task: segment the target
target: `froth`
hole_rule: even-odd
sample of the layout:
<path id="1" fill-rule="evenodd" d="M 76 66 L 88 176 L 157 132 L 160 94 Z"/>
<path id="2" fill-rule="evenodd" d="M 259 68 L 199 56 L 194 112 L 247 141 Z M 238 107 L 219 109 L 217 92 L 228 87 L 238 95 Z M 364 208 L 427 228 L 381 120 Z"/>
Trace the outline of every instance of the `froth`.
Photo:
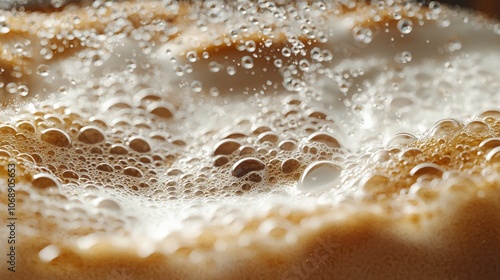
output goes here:
<path id="1" fill-rule="evenodd" d="M 175 278 L 195 279 L 201 275 L 218 278 L 247 275 L 253 278 L 267 278 L 278 273 L 285 278 L 321 278 L 320 273 L 339 274 L 343 263 L 347 275 L 383 275 L 390 278 L 406 268 L 416 273 L 411 260 L 428 267 L 423 256 L 440 256 L 431 246 L 443 247 L 443 256 L 454 254 L 456 245 L 473 246 L 470 239 L 461 235 L 467 225 L 482 225 L 493 231 L 499 219 L 473 219 L 496 210 L 499 157 L 500 113 L 488 107 L 498 102 L 499 78 L 495 68 L 500 62 L 495 25 L 482 17 L 442 7 L 433 1 L 428 7 L 396 1 L 380 1 L 370 6 L 352 1 L 286 5 L 269 2 L 238 1 L 234 4 L 212 1 L 195 4 L 163 2 L 97 3 L 90 7 L 52 14 L 5 12 L 9 29 L 4 37 L 7 55 L 0 62 L 12 68 L 11 75 L 2 74 L 4 103 L 0 129 L 1 139 L 0 162 L 16 161 L 20 174 L 19 195 L 25 252 L 34 252 L 36 268 L 22 267 L 32 274 L 38 269 L 66 275 L 61 265 L 85 259 L 90 264 L 89 279 L 105 272 L 96 266 L 100 260 L 119 270 L 111 278 L 136 277 L 136 267 L 145 278 L 168 274 Z M 377 255 L 389 258 L 381 267 L 397 259 L 378 251 L 383 244 L 395 244 L 394 255 L 402 257 L 393 269 L 370 271 L 381 265 L 369 259 Z M 458 258 L 435 270 L 437 276 L 455 275 L 452 266 L 461 262 Z M 305 270 L 301 260 L 308 261 L 311 254 L 318 269 Z M 491 271 L 473 262 L 470 268 L 483 276 Z M 476 233 L 498 248 L 495 238 L 487 233 Z M 497 251 L 490 250 L 484 261 L 498 260 Z M 15 50 L 18 41 L 30 50 Z M 354 272 L 354 264 L 361 265 L 365 270 Z M 28 27 L 30 18 L 39 24 Z M 409 254 L 416 247 L 423 252 Z"/>

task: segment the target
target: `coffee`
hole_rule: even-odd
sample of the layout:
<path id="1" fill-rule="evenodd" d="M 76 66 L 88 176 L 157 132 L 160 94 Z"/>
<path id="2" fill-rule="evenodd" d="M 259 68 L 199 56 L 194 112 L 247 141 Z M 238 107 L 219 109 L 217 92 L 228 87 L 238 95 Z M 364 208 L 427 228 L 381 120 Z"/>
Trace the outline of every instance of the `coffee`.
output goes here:
<path id="1" fill-rule="evenodd" d="M 17 272 L 8 271 L 9 263 L 2 262 L 1 279 L 53 278 L 110 279 L 242 279 L 473 278 L 489 278 L 498 274 L 500 257 L 498 179 L 500 112 L 494 110 L 498 92 L 500 25 L 482 16 L 433 3 L 425 6 L 404 1 L 379 1 L 371 5 L 352 1 L 306 3 L 204 1 L 199 3 L 157 1 L 117 3 L 96 1 L 89 7 L 66 7 L 62 12 L 4 12 L 1 61 L 4 103 L 0 129 L 2 177 L 9 177 L 8 164 L 16 165 Z M 7 190 L 1 189 L 2 204 L 9 205 Z M 2 246 L 1 256 L 9 254 Z M 1 211 L 5 221 L 9 212 Z"/>

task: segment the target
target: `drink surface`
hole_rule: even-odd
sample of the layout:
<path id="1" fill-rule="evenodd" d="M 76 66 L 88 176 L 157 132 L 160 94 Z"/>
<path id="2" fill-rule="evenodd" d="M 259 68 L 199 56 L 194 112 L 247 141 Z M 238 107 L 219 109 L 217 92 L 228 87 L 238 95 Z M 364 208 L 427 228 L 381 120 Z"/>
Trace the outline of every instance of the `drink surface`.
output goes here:
<path id="1" fill-rule="evenodd" d="M 17 234 L 17 271 L 12 273 L 7 262 L 0 263 L 1 279 L 56 279 L 68 277 L 120 279 L 329 279 L 358 279 L 487 278 L 500 273 L 499 203 L 500 121 L 500 73 L 500 24 L 483 17 L 430 2 L 427 6 L 397 1 L 380 1 L 370 5 L 354 1 L 297 2 L 288 6 L 270 1 L 205 1 L 193 4 L 171 1 L 104 3 L 98 1 L 87 7 L 69 6 L 57 12 L 2 12 L 0 22 L 2 113 L 0 117 L 0 155 L 2 178 L 8 179 L 8 164 L 16 164 Z M 8 210 L 8 190 L 2 187 L 0 203 Z M 1 211 L 0 216 L 6 221 L 9 211 Z M 0 236 L 9 236 L 5 226 Z M 1 257 L 10 253 L 1 247 Z"/>

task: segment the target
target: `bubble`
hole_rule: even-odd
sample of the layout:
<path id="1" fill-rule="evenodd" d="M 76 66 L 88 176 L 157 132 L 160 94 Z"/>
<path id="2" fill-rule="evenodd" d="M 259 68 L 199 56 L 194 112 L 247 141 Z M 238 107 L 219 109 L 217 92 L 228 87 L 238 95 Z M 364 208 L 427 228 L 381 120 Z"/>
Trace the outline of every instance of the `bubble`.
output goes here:
<path id="1" fill-rule="evenodd" d="M 441 11 L 441 4 L 439 2 L 435 1 L 431 1 L 428 6 L 430 11 L 434 14 L 439 14 Z"/>
<path id="2" fill-rule="evenodd" d="M 192 82 L 191 83 L 191 90 L 196 93 L 202 91 L 202 83 L 199 81 L 194 81 Z"/>
<path id="3" fill-rule="evenodd" d="M 50 66 L 49 66 L 45 64 L 41 64 L 37 67 L 36 72 L 37 74 L 43 77 L 45 77 L 49 76 L 50 72 Z"/>
<path id="4" fill-rule="evenodd" d="M 400 63 L 405 64 L 411 61 L 412 60 L 412 56 L 411 52 L 407 51 L 403 51 L 395 56 L 395 60 Z"/>
<path id="5" fill-rule="evenodd" d="M 445 170 L 443 168 L 436 164 L 432 163 L 421 163 L 414 167 L 410 170 L 410 175 L 418 177 L 423 175 L 442 176 Z"/>
<path id="6" fill-rule="evenodd" d="M 283 56 L 286 57 L 290 57 L 292 53 L 293 52 L 289 49 L 291 48 L 286 47 L 282 48 L 282 52 L 281 50 Z"/>
<path id="7" fill-rule="evenodd" d="M 249 181 L 254 182 L 256 182 L 257 183 L 262 181 L 262 177 L 261 175 L 257 173 L 251 172 L 248 177 Z"/>
<path id="8" fill-rule="evenodd" d="M 243 56 L 241 60 L 241 64 L 244 69 L 249 69 L 253 68 L 254 64 L 252 57 L 248 56 Z"/>
<path id="9" fill-rule="evenodd" d="M 297 170 L 301 165 L 301 163 L 296 159 L 292 158 L 284 161 L 281 165 L 281 171 L 284 173 L 291 173 Z"/>
<path id="10" fill-rule="evenodd" d="M 430 136 L 435 137 L 445 137 L 450 136 L 456 133 L 462 129 L 463 128 L 463 124 L 456 120 L 452 119 L 443 119 L 445 120 L 438 121 L 431 129 L 429 133 Z"/>
<path id="11" fill-rule="evenodd" d="M 113 172 L 114 170 L 112 166 L 106 163 L 101 163 L 97 165 L 96 169 L 104 172 Z"/>
<path id="12" fill-rule="evenodd" d="M 151 150 L 150 146 L 148 142 L 145 138 L 138 136 L 136 136 L 131 138 L 128 144 L 129 147 L 133 150 L 141 153 L 145 153 L 151 151 Z"/>
<path id="13" fill-rule="evenodd" d="M 422 154 L 422 152 L 420 149 L 416 148 L 409 148 L 400 152 L 400 158 L 402 159 L 407 158 L 409 159 L 414 158 Z"/>
<path id="14" fill-rule="evenodd" d="M 65 171 L 62 173 L 62 177 L 68 179 L 72 179 L 77 180 L 79 179 L 79 175 L 76 173 L 72 171 L 68 170 L 69 171 Z"/>
<path id="15" fill-rule="evenodd" d="M 209 71 L 213 73 L 215 73 L 219 72 L 222 67 L 223 66 L 218 63 L 214 61 L 210 61 L 212 62 L 209 62 L 208 67 L 209 65 Z"/>
<path id="16" fill-rule="evenodd" d="M 342 171 L 341 167 L 335 163 L 330 161 L 319 161 L 311 164 L 305 169 L 297 185 L 297 187 L 299 190 L 307 192 L 312 191 L 326 190 L 335 186 L 339 183 L 340 176 Z"/>
<path id="17" fill-rule="evenodd" d="M 410 19 L 406 19 L 404 18 L 400 20 L 399 20 L 397 24 L 397 27 L 399 31 L 403 34 L 408 34 L 412 31 L 413 27 L 413 23 Z"/>
<path id="18" fill-rule="evenodd" d="M 213 166 L 218 167 L 223 166 L 229 162 L 229 159 L 225 156 L 216 156 L 213 162 Z"/>
<path id="19" fill-rule="evenodd" d="M 29 94 L 29 88 L 25 85 L 19 85 L 17 89 L 17 93 L 21 96 L 25 97 L 26 96 Z"/>
<path id="20" fill-rule="evenodd" d="M 299 62 L 299 69 L 305 72 L 309 71 L 310 69 L 310 65 L 309 61 L 308 61 L 304 59 Z"/>
<path id="21" fill-rule="evenodd" d="M 232 76 L 236 74 L 236 68 L 233 66 L 229 66 L 226 68 L 228 75 Z"/>
<path id="22" fill-rule="evenodd" d="M 196 52 L 197 51 L 189 51 L 186 55 L 187 60 L 190 62 L 196 62 L 198 60 L 198 56 Z"/>
<path id="23" fill-rule="evenodd" d="M 34 187 L 40 189 L 59 188 L 61 187 L 59 181 L 53 176 L 49 174 L 44 173 L 40 173 L 33 176 L 32 185 Z"/>
<path id="24" fill-rule="evenodd" d="M 45 263 L 49 263 L 60 255 L 60 250 L 58 246 L 53 244 L 45 247 L 38 253 L 38 255 L 41 261 Z"/>
<path id="25" fill-rule="evenodd" d="M 341 146 L 337 139 L 332 135 L 328 133 L 322 132 L 317 132 L 312 134 L 308 137 L 309 142 L 310 141 L 315 142 L 319 142 L 325 144 L 329 147 L 334 148 L 341 148 Z"/>
<path id="26" fill-rule="evenodd" d="M 101 209 L 103 209 L 115 212 L 120 212 L 122 209 L 119 203 L 113 199 L 107 198 L 98 198 L 93 201 L 93 202 L 95 206 Z"/>
<path id="27" fill-rule="evenodd" d="M 470 133 L 475 134 L 483 135 L 487 135 L 491 133 L 491 129 L 488 124 L 484 123 L 486 122 L 476 120 L 476 121 L 469 122 L 464 128 L 464 130 Z"/>
<path id="28" fill-rule="evenodd" d="M 377 163 L 377 162 L 380 163 L 388 161 L 391 159 L 391 156 L 388 150 L 384 149 L 382 149 L 372 154 L 371 159 L 372 162 Z"/>
<path id="29" fill-rule="evenodd" d="M 40 54 L 45 60 L 49 60 L 53 58 L 53 51 L 47 48 L 42 48 L 39 53 L 40 53 Z"/>
<path id="30" fill-rule="evenodd" d="M 2 157 L 8 159 L 12 157 L 12 154 L 5 150 L 1 149 L 0 150 L 0 157 Z"/>
<path id="31" fill-rule="evenodd" d="M 264 142 L 268 142 L 273 143 L 277 142 L 279 138 L 274 132 L 268 131 L 267 132 L 261 133 L 258 137 L 258 141 L 262 143 Z"/>
<path id="32" fill-rule="evenodd" d="M 429 202 L 435 199 L 437 195 L 436 191 L 432 189 L 427 185 L 424 183 L 417 182 L 412 185 L 408 190 L 408 197 L 413 200 L 417 199 L 421 199 L 424 201 Z"/>
<path id="33" fill-rule="evenodd" d="M 214 146 L 214 150 L 213 154 L 214 156 L 219 155 L 230 155 L 236 151 L 241 145 L 240 143 L 232 139 L 227 139 L 220 141 Z"/>
<path id="34" fill-rule="evenodd" d="M 233 165 L 231 173 L 234 176 L 239 178 L 240 177 L 244 176 L 250 172 L 263 170 L 265 168 L 265 164 L 260 160 L 256 158 L 248 157 L 249 158 L 244 158 L 238 161 Z"/>
<path id="35" fill-rule="evenodd" d="M 413 135 L 408 133 L 397 133 L 392 139 L 387 142 L 386 147 L 387 148 L 393 147 L 395 146 L 402 145 L 414 142 L 414 141 L 418 139 Z"/>
<path id="36" fill-rule="evenodd" d="M 390 180 L 387 176 L 383 175 L 376 174 L 374 175 L 368 175 L 363 178 L 362 181 L 361 185 L 364 191 L 368 192 L 372 194 L 378 194 L 385 193 L 390 190 L 389 187 Z"/>
<path id="37" fill-rule="evenodd" d="M 82 128 L 81 128 L 78 136 L 78 140 L 83 143 L 88 144 L 95 144 L 104 141 L 105 138 L 104 133 L 101 129 L 95 126 L 86 126 Z"/>
<path id="38" fill-rule="evenodd" d="M 496 163 L 500 162 L 500 147 L 495 147 L 488 152 L 486 156 L 486 161 L 490 163 Z"/>
<path id="39" fill-rule="evenodd" d="M 220 92 L 219 91 L 216 87 L 212 87 L 211 89 L 210 87 L 209 94 L 214 97 L 215 97 L 219 96 Z"/>
<path id="40" fill-rule="evenodd" d="M 60 147 L 71 147 L 72 142 L 70 136 L 65 132 L 59 129 L 53 128 L 48 128 L 50 129 L 43 130 L 41 133 L 41 140 L 50 144 L 53 145 Z"/>
<path id="41" fill-rule="evenodd" d="M 275 59 L 273 63 L 274 63 L 275 67 L 279 68 L 283 66 L 282 60 L 280 59 Z"/>
<path id="42" fill-rule="evenodd" d="M 285 140 L 283 141 L 278 144 L 279 149 L 286 151 L 292 151 L 296 149 L 297 147 L 297 143 L 295 141 L 289 140 Z"/>
<path id="43" fill-rule="evenodd" d="M 489 110 L 482 113 L 477 117 L 480 119 L 482 119 L 486 121 L 489 118 L 496 119 L 500 119 L 500 111 L 494 110 Z"/>
<path id="44" fill-rule="evenodd" d="M 160 117 L 165 118 L 171 118 L 174 116 L 175 108 L 172 104 L 168 102 L 163 101 L 161 102 L 154 102 L 148 105 L 147 110 L 153 114 Z"/>
<path id="45" fill-rule="evenodd" d="M 254 52 L 256 49 L 256 43 L 252 40 L 250 40 L 245 42 L 245 48 L 247 52 Z"/>
<path id="46" fill-rule="evenodd" d="M 361 42 L 367 44 L 371 42 L 373 38 L 373 31 L 369 28 L 361 27 L 357 26 L 353 28 L 353 35 L 355 40 L 359 42 Z"/>
<path id="47" fill-rule="evenodd" d="M 454 52 L 460 50 L 462 47 L 462 43 L 458 40 L 456 39 L 451 41 L 447 44 L 447 48 L 449 52 Z"/>
<path id="48" fill-rule="evenodd" d="M 123 172 L 124 174 L 128 176 L 140 178 L 144 176 L 143 175 L 142 172 L 138 169 L 134 167 L 126 167 Z"/>
<path id="49" fill-rule="evenodd" d="M 480 150 L 487 151 L 496 147 L 499 147 L 500 145 L 500 138 L 494 137 L 496 138 L 489 138 L 482 141 L 479 145 Z"/>
<path id="50" fill-rule="evenodd" d="M 19 129 L 27 131 L 31 133 L 35 132 L 35 127 L 31 122 L 27 121 L 21 121 L 16 125 Z"/>
<path id="51" fill-rule="evenodd" d="M 128 153 L 128 152 L 127 148 L 121 145 L 117 144 L 111 146 L 110 151 L 111 154 L 116 154 L 123 155 Z"/>
<path id="52" fill-rule="evenodd" d="M 16 135 L 17 133 L 17 129 L 14 127 L 10 125 L 0 125 L 0 133 L 5 134 Z"/>
<path id="53" fill-rule="evenodd" d="M 6 34 L 10 32 L 10 25 L 5 21 L 7 20 L 5 16 L 1 15 L 3 16 L 0 16 L 0 34 Z"/>

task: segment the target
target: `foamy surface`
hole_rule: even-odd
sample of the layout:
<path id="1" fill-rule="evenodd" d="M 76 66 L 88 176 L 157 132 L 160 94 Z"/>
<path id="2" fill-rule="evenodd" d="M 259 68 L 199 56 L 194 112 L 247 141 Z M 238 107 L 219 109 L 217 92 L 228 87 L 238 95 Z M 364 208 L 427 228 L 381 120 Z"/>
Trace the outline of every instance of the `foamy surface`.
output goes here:
<path id="1" fill-rule="evenodd" d="M 424 7 L 392 0 L 369 5 L 348 1 L 288 5 L 243 1 L 231 4 L 214 1 L 188 5 L 167 1 L 103 4 L 55 13 L 2 12 L 0 19 L 2 102 L 0 129 L 2 175 L 9 161 L 17 164 L 18 265 L 16 274 L 7 271 L 7 263 L 0 262 L 0 279 L 124 279 L 327 279 L 466 279 L 489 278 L 500 274 L 499 164 L 500 160 L 500 95 L 500 24 L 468 12 L 450 9 L 433 2 Z M 7 208 L 7 190 L 2 187 L 0 204 Z M 7 219 L 7 211 L 0 211 L 0 217 Z M 0 236 L 8 236 L 4 226 Z M 0 255 L 7 255 L 2 245 Z"/>

